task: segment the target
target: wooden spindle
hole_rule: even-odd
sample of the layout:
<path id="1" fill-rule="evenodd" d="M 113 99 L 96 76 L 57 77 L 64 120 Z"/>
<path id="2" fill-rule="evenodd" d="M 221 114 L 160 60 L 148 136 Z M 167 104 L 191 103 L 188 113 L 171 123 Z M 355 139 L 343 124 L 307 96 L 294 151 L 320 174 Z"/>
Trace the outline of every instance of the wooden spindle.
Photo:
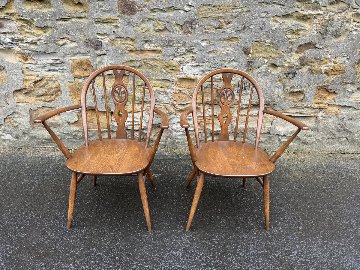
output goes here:
<path id="1" fill-rule="evenodd" d="M 247 113 L 245 123 L 245 125 L 243 137 L 243 143 L 245 143 L 246 139 L 248 126 L 250 110 L 252 101 L 253 86 L 251 85 L 249 85 L 250 89 L 249 103 L 248 104 Z"/>
<path id="2" fill-rule="evenodd" d="M 141 141 L 142 129 L 143 114 L 144 106 L 145 92 L 146 84 L 144 83 L 143 89 L 142 102 L 141 107 L 140 122 L 139 132 L 139 136 L 138 140 Z"/>
<path id="3" fill-rule="evenodd" d="M 105 74 L 103 73 L 102 72 L 103 82 L 104 95 L 105 107 L 106 112 L 107 130 L 109 140 L 111 138 L 110 121 L 110 110 L 108 102 L 107 92 L 106 85 Z"/>
<path id="4" fill-rule="evenodd" d="M 136 93 L 135 88 L 135 74 L 133 74 L 133 84 L 132 91 L 133 89 L 132 98 L 132 122 L 131 135 L 131 139 L 134 139 L 134 121 L 135 105 L 135 91 Z"/>
<path id="5" fill-rule="evenodd" d="M 211 106 L 212 118 L 212 140 L 214 143 L 214 100 L 213 85 L 213 76 L 211 76 L 211 104 L 212 108 Z"/>
<path id="6" fill-rule="evenodd" d="M 93 80 L 92 83 L 92 91 L 94 102 L 96 118 L 97 122 L 97 126 L 98 132 L 99 140 L 102 140 L 102 136 L 101 131 L 99 115 L 98 108 L 97 100 L 95 90 L 95 85 L 94 87 L 95 80 Z"/>
<path id="7" fill-rule="evenodd" d="M 242 77 L 240 82 L 238 82 L 239 95 L 238 102 L 237 112 L 236 121 L 234 132 L 234 141 L 236 141 L 238 133 L 239 117 L 240 117 L 241 103 L 243 88 L 243 84 L 244 78 Z"/>
<path id="8" fill-rule="evenodd" d="M 206 114 L 205 109 L 204 96 L 204 92 L 203 85 L 201 85 L 202 99 L 203 114 L 204 128 L 204 138 L 205 142 L 207 142 L 207 138 L 206 125 Z"/>

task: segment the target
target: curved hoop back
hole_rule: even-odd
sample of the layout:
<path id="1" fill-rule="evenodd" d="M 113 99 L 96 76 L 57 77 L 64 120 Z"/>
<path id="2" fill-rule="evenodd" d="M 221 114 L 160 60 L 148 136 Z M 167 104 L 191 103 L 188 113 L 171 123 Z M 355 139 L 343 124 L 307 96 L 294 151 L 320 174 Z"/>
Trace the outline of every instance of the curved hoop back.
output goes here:
<path id="1" fill-rule="evenodd" d="M 142 140 L 143 132 L 146 131 L 146 147 L 148 146 L 150 138 L 155 103 L 153 90 L 148 79 L 139 71 L 131 67 L 119 65 L 102 67 L 94 72 L 87 78 L 81 93 L 82 119 L 85 142 L 86 147 L 89 142 L 89 125 L 92 129 L 97 130 L 97 136 L 100 141 L 104 136 L 110 139 L 114 132 L 116 138 L 123 139 L 128 138 Z M 89 123 L 88 114 L 92 114 L 93 121 Z M 127 123 L 131 124 L 130 128 L 125 127 Z M 105 126 L 101 124 L 105 121 Z"/>
<path id="2" fill-rule="evenodd" d="M 251 127 L 250 123 L 252 118 L 257 117 L 256 128 L 255 146 L 258 147 L 262 125 L 264 105 L 264 98 L 263 93 L 258 83 L 250 75 L 243 71 L 235 69 L 224 69 L 215 70 L 205 75 L 198 83 L 195 88 L 192 99 L 193 116 L 195 136 L 197 145 L 200 146 L 200 136 L 206 142 L 209 140 L 213 141 L 217 138 L 219 140 L 230 140 L 231 133 L 234 141 L 238 141 L 238 136 L 241 132 L 239 131 L 242 120 L 244 123 L 244 128 L 242 134 L 242 142 L 246 142 L 248 136 L 248 132 Z M 229 133 L 229 128 L 234 131 Z M 202 130 L 198 127 L 202 125 Z M 198 116 L 198 112 L 202 113 Z M 220 128 L 220 132 L 216 131 Z M 254 111 L 257 111 L 256 115 Z"/>

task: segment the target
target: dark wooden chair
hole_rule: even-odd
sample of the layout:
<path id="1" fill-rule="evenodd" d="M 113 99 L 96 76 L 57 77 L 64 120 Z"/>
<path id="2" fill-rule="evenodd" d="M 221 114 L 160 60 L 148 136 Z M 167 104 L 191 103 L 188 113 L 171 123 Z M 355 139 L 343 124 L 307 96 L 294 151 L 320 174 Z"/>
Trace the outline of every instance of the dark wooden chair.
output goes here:
<path id="1" fill-rule="evenodd" d="M 93 176 L 93 184 L 96 185 L 97 175 L 137 175 L 139 188 L 148 231 L 151 231 L 151 223 L 144 179 L 145 175 L 154 186 L 154 180 L 150 167 L 159 144 L 164 129 L 168 129 L 168 119 L 166 115 L 155 107 L 154 93 L 149 81 L 145 76 L 136 69 L 126 66 L 107 66 L 93 72 L 86 81 L 81 93 L 81 105 L 72 106 L 58 109 L 47 113 L 35 119 L 35 123 L 42 123 L 64 155 L 67 159 L 66 165 L 72 172 L 71 177 L 67 226 L 70 229 L 72 221 L 77 187 L 80 181 L 87 175 Z M 46 120 L 61 113 L 81 108 L 81 114 L 85 144 L 72 153 L 68 150 L 47 124 Z M 154 113 L 158 114 L 161 118 L 160 130 L 155 138 L 151 137 Z M 153 146 L 149 146 L 154 139 Z"/>
<path id="2" fill-rule="evenodd" d="M 197 207 L 204 183 L 204 175 L 242 178 L 244 187 L 247 178 L 255 178 L 263 188 L 264 211 L 265 221 L 265 230 L 269 229 L 270 206 L 269 195 L 269 175 L 275 168 L 275 163 L 301 130 L 309 129 L 306 125 L 288 116 L 264 107 L 264 98 L 262 90 L 256 81 L 248 74 L 240 70 L 232 69 L 218 69 L 207 74 L 200 80 L 195 88 L 192 99 L 192 105 L 181 114 L 180 123 L 185 130 L 193 168 L 187 179 L 187 187 L 197 175 L 197 184 L 186 228 L 187 232 L 189 230 Z M 264 114 L 273 115 L 291 123 L 297 127 L 295 132 L 271 157 L 259 147 L 263 118 Z M 191 113 L 194 126 L 191 130 L 187 118 Z M 195 136 L 195 146 L 192 137 L 192 130 Z"/>

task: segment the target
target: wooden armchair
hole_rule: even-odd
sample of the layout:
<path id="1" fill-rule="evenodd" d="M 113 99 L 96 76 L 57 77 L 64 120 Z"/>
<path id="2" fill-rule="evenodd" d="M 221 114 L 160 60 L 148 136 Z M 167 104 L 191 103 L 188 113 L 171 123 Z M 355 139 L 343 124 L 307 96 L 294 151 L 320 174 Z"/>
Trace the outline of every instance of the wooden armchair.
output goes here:
<path id="1" fill-rule="evenodd" d="M 269 175 L 275 168 L 275 163 L 301 130 L 309 129 L 306 125 L 297 120 L 283 114 L 264 107 L 264 99 L 262 90 L 256 81 L 248 74 L 240 70 L 232 69 L 218 69 L 207 74 L 200 80 L 195 88 L 192 99 L 192 105 L 181 114 L 180 124 L 185 130 L 193 168 L 187 179 L 187 187 L 197 175 L 197 184 L 186 228 L 187 232 L 189 230 L 197 207 L 204 183 L 205 174 L 216 176 L 242 178 L 244 187 L 247 178 L 255 178 L 263 188 L 265 227 L 268 231 L 270 223 Z M 259 147 L 259 143 L 264 112 L 294 124 L 297 128 L 295 132 L 271 157 Z M 193 129 L 195 137 L 195 146 L 190 133 L 190 125 L 186 119 L 191 114 L 193 121 Z M 254 142 L 250 144 L 250 139 Z"/>
<path id="2" fill-rule="evenodd" d="M 148 231 L 151 231 L 151 222 L 146 192 L 144 176 L 154 185 L 154 180 L 150 167 L 159 144 L 164 129 L 169 128 L 168 119 L 166 114 L 155 108 L 154 93 L 149 81 L 144 75 L 135 69 L 127 66 L 107 66 L 93 72 L 86 81 L 81 93 L 81 105 L 77 105 L 58 109 L 45 114 L 34 120 L 35 123 L 42 123 L 64 155 L 67 159 L 66 165 L 72 172 L 71 176 L 67 227 L 71 228 L 77 187 L 81 180 L 87 175 L 93 176 L 93 184 L 96 185 L 97 175 L 137 175 L 140 193 Z M 78 149 L 71 153 L 51 129 L 45 121 L 50 118 L 61 113 L 81 108 L 81 113 L 85 144 Z M 152 146 L 150 144 L 154 113 L 158 114 L 161 118 L 160 130 Z"/>

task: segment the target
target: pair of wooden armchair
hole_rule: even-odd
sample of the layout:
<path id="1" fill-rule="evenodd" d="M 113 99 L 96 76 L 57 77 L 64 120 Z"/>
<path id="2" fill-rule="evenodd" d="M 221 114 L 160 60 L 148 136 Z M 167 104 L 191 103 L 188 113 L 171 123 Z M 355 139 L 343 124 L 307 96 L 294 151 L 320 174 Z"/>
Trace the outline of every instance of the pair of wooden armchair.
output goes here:
<path id="1" fill-rule="evenodd" d="M 42 123 L 66 158 L 66 164 L 71 173 L 67 228 L 71 227 L 74 209 L 77 186 L 86 175 L 92 176 L 94 186 L 99 175 L 137 175 L 140 194 L 148 230 L 151 231 L 150 215 L 145 184 L 145 177 L 154 185 L 154 178 L 150 167 L 158 147 L 163 131 L 169 127 L 169 121 L 167 115 L 155 107 L 154 92 L 148 79 L 136 69 L 126 66 L 107 66 L 93 72 L 86 81 L 81 93 L 81 105 L 77 105 L 58 109 L 35 118 L 35 123 Z M 269 174 L 275 169 L 275 162 L 302 129 L 308 129 L 303 123 L 280 113 L 264 108 L 264 99 L 262 91 L 257 82 L 248 74 L 242 71 L 233 69 L 218 69 L 204 76 L 195 87 L 191 106 L 182 113 L 180 123 L 186 133 L 193 169 L 187 180 L 187 186 L 197 176 L 197 184 L 186 229 L 190 229 L 204 183 L 204 174 L 238 178 L 242 178 L 244 186 L 247 178 L 256 178 L 263 188 L 264 202 L 265 228 L 269 229 Z M 45 121 L 58 114 L 81 108 L 81 114 L 85 144 L 72 153 L 68 150 Z M 281 118 L 295 125 L 298 130 L 270 157 L 259 147 L 260 136 L 264 113 Z M 160 128 L 156 137 L 151 137 L 155 113 L 161 118 Z M 191 130 L 187 119 L 191 114 L 194 126 Z M 195 146 L 192 139 L 192 132 L 195 136 Z M 254 144 L 246 142 L 253 138 Z M 251 136 L 253 130 L 255 135 Z"/>

